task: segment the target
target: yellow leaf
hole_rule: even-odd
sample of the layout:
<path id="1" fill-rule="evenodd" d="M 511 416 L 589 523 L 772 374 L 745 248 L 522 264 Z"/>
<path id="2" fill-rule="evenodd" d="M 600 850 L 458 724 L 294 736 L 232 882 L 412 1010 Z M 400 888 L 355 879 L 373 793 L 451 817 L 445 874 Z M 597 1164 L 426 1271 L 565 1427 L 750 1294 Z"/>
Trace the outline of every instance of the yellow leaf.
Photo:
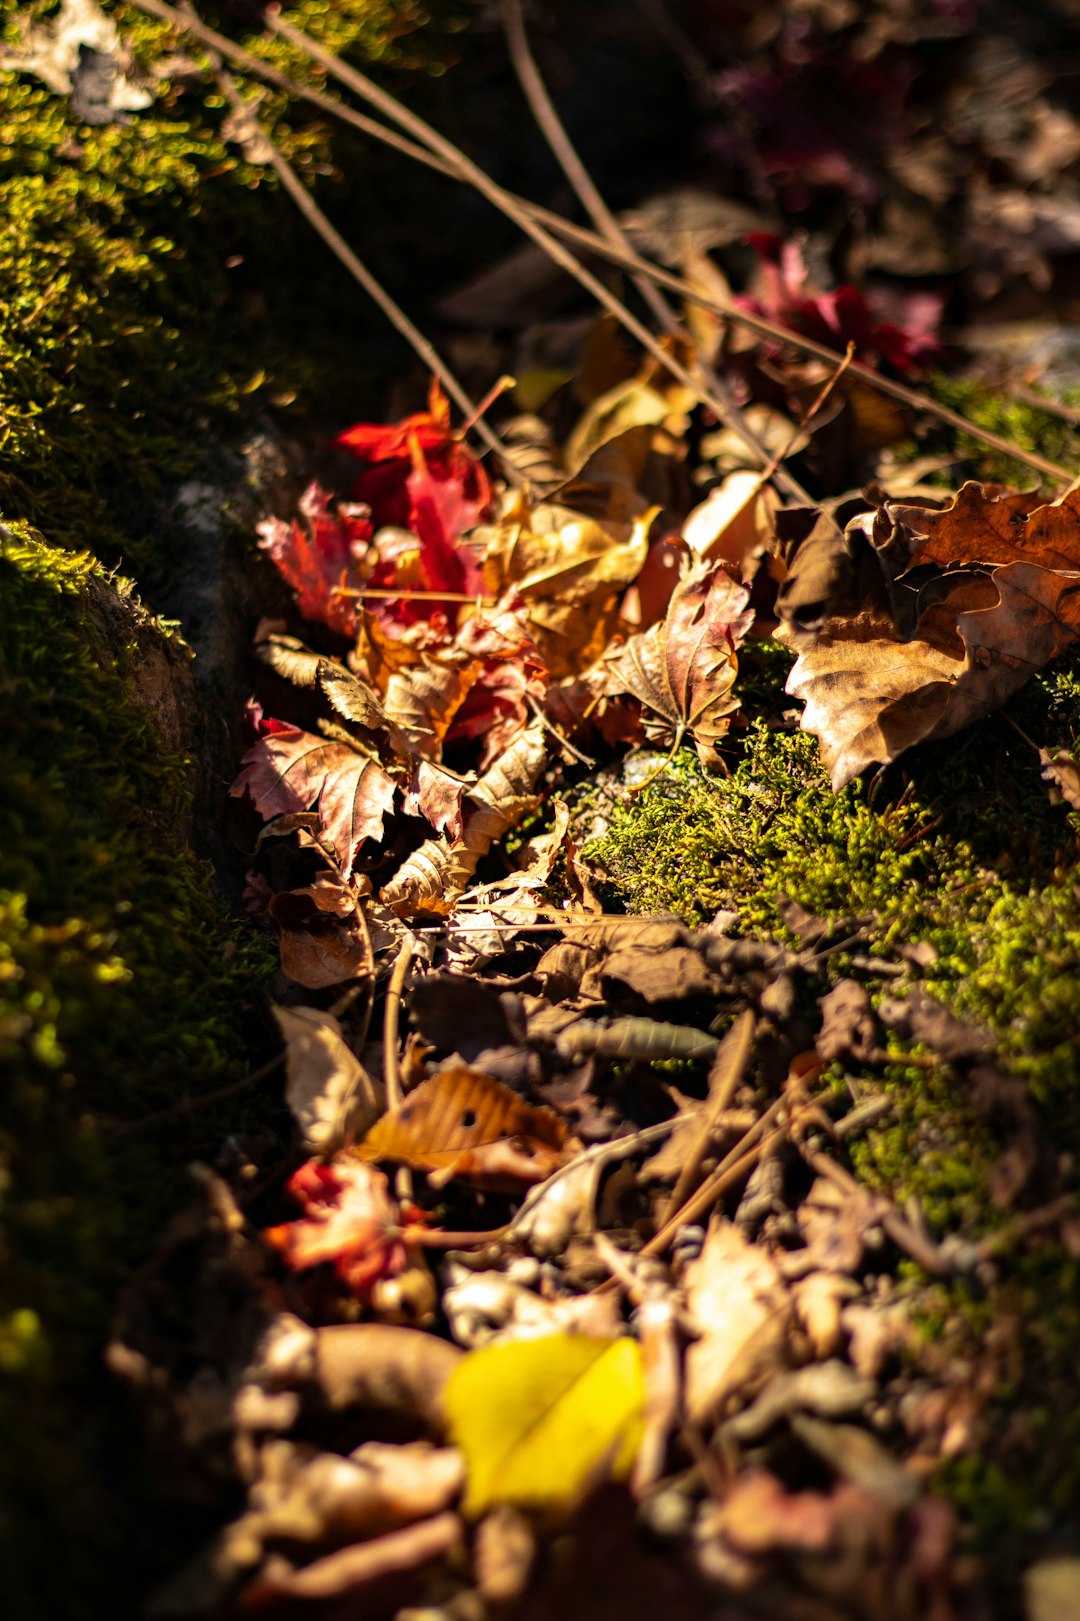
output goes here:
<path id="1" fill-rule="evenodd" d="M 623 1478 L 632 1466 L 640 1442 L 645 1385 L 638 1343 L 628 1338 L 600 1339 L 570 1334 L 492 1345 L 466 1355 L 455 1369 L 446 1387 L 445 1404 L 450 1435 L 465 1455 L 467 1474 L 466 1513 L 478 1517 L 498 1502 L 556 1515 L 567 1513 L 602 1478 Z"/>

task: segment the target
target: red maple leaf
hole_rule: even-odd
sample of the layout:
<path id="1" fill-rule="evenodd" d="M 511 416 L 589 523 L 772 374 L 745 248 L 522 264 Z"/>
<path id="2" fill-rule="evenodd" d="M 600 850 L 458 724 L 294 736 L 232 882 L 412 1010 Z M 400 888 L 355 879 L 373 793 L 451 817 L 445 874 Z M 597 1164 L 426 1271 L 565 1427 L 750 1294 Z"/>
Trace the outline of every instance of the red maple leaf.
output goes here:
<path id="1" fill-rule="evenodd" d="M 259 719 L 259 738 L 241 761 L 242 768 L 230 791 L 236 797 L 248 792 L 256 808 L 265 819 L 317 807 L 322 830 L 331 841 L 346 873 L 350 870 L 364 838 L 381 839 L 384 817 L 391 808 L 396 786 L 372 757 L 341 742 L 325 739 L 274 719 Z"/>
<path id="2" fill-rule="evenodd" d="M 337 592 L 340 587 L 355 589 L 363 584 L 362 564 L 373 534 L 370 507 L 356 503 L 332 503 L 332 496 L 315 482 L 306 490 L 299 504 L 300 516 L 290 524 L 274 517 L 259 524 L 260 547 L 266 551 L 296 595 L 297 605 L 304 618 L 325 624 L 344 635 L 355 635 L 357 620 L 357 599 Z"/>
<path id="3" fill-rule="evenodd" d="M 759 255 L 760 290 L 756 297 L 741 296 L 733 302 L 792 331 L 841 351 L 851 342 L 859 359 L 872 365 L 882 362 L 901 374 L 925 369 L 940 354 L 929 307 L 922 307 L 919 322 L 904 327 L 877 320 L 865 298 L 856 288 L 845 284 L 832 293 L 811 294 L 807 290 L 807 270 L 799 246 L 770 233 L 756 233 L 746 239 Z"/>

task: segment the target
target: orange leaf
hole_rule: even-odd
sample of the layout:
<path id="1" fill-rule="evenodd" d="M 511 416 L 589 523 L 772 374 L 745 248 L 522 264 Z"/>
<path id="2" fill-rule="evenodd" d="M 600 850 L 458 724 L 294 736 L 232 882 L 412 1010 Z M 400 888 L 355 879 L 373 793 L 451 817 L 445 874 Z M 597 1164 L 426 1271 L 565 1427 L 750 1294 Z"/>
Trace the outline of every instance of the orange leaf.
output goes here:
<path id="1" fill-rule="evenodd" d="M 512 1191 L 544 1180 L 563 1163 L 569 1134 L 563 1122 L 552 1110 L 528 1105 L 511 1090 L 483 1072 L 456 1062 L 415 1088 L 398 1108 L 386 1114 L 351 1152 L 362 1160 L 400 1160 L 419 1170 L 434 1173 L 438 1183 L 459 1175 L 486 1187 Z"/>

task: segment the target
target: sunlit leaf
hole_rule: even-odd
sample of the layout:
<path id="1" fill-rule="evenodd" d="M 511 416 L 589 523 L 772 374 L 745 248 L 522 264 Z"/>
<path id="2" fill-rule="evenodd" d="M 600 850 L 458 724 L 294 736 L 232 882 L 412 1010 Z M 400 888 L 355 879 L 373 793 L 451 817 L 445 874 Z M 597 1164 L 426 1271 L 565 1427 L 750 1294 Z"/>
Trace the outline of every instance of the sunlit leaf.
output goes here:
<path id="1" fill-rule="evenodd" d="M 639 1347 L 631 1338 L 593 1339 L 578 1335 L 557 1335 L 496 1345 L 469 1353 L 453 1372 L 447 1386 L 445 1400 L 450 1435 L 465 1455 L 467 1475 L 466 1512 L 476 1517 L 496 1503 L 508 1503 L 557 1517 L 569 1512 L 594 1485 L 606 1478 L 624 1478 L 631 1468 L 640 1441 L 644 1399 L 644 1381 Z"/>

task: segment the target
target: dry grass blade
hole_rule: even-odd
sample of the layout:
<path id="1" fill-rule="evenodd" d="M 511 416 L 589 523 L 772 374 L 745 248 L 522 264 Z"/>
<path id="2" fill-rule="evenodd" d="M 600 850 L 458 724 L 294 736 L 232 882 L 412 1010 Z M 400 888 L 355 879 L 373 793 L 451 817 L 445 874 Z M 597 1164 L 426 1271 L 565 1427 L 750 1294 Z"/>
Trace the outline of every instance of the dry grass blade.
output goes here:
<path id="1" fill-rule="evenodd" d="M 717 1054 L 709 1080 L 709 1096 L 697 1140 L 681 1171 L 663 1215 L 664 1225 L 682 1209 L 697 1185 L 702 1164 L 721 1116 L 728 1107 L 743 1075 L 750 1055 L 755 1026 L 755 1015 L 747 1009 L 736 1020 Z"/>
<path id="2" fill-rule="evenodd" d="M 703 390 L 695 378 L 595 275 L 528 211 L 452 143 L 369 78 L 344 62 L 268 8 L 266 14 L 269 27 L 297 48 L 303 50 L 326 71 L 425 144 L 448 165 L 456 165 L 461 176 L 511 220 L 613 316 L 649 354 L 698 399 L 723 419 L 727 413 L 722 401 Z"/>
<path id="3" fill-rule="evenodd" d="M 630 245 L 619 223 L 606 204 L 574 146 L 552 102 L 530 48 L 523 18 L 521 0 L 503 0 L 503 13 L 511 59 L 535 119 L 574 190 L 601 235 L 613 247 L 629 252 Z M 811 498 L 798 481 L 779 463 L 784 458 L 771 459 L 767 448 L 748 424 L 731 391 L 702 356 L 698 356 L 698 365 L 708 387 L 702 398 L 727 423 L 771 477 L 795 499 L 810 504 Z M 638 292 L 662 328 L 677 341 L 688 341 L 683 326 L 657 286 L 646 276 L 635 272 L 632 278 Z"/>
<path id="4" fill-rule="evenodd" d="M 639 275 L 704 310 L 836 366 L 845 358 L 838 351 L 706 294 L 686 280 L 630 250 L 614 246 L 596 233 L 528 200 L 506 193 L 523 213 L 563 239 L 633 275 Z M 137 8 L 194 36 L 246 71 L 424 165 L 464 184 L 471 182 L 459 164 L 448 161 L 335 98 L 301 83 L 163 0 L 131 0 Z M 942 422 L 1055 481 L 1071 481 L 1072 471 L 976 424 L 922 392 L 885 377 L 859 361 L 851 361 L 849 373 L 876 390 Z"/>
<path id="5" fill-rule="evenodd" d="M 227 72 L 220 70 L 217 75 L 219 83 L 242 127 L 246 126 L 256 142 L 259 155 L 274 169 L 284 188 L 303 216 L 352 276 L 410 345 L 427 368 L 441 379 L 446 389 L 486 446 L 499 457 L 508 480 L 519 485 L 523 482 L 498 437 L 480 415 L 477 406 L 446 362 L 344 240 L 259 122 Z"/>

